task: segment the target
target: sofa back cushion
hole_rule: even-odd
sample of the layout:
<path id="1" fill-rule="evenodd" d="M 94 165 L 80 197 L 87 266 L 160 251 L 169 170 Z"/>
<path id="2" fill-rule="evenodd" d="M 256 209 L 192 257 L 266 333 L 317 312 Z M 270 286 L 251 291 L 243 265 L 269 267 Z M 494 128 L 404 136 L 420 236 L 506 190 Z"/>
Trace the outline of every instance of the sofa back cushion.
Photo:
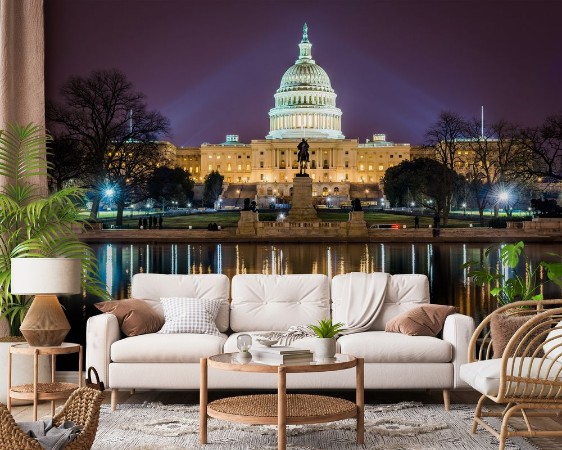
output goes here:
<path id="1" fill-rule="evenodd" d="M 382 307 L 374 323 L 370 329 L 374 331 L 384 331 L 386 322 L 398 315 L 420 304 L 425 304 L 430 302 L 429 288 L 429 282 L 426 275 L 418 274 L 401 274 L 388 276 L 386 291 Z M 333 299 L 344 298 L 348 293 L 349 286 L 344 275 L 337 275 L 333 277 L 331 285 Z"/>
<path id="2" fill-rule="evenodd" d="M 290 326 L 299 325 L 307 325 L 330 316 L 330 301 L 329 280 L 327 276 L 312 274 L 295 274 L 293 275 L 237 275 L 233 277 L 231 289 L 232 297 L 230 319 L 231 329 L 236 332 L 259 331 L 276 331 L 287 330 Z"/>
<path id="3" fill-rule="evenodd" d="M 216 324 L 219 331 L 224 332 L 229 328 L 229 280 L 227 276 L 222 274 L 204 274 L 194 275 L 144 274 L 134 274 L 132 281 L 132 290 L 131 295 L 136 298 L 141 298 L 146 300 L 152 308 L 164 317 L 164 312 L 160 301 L 161 297 L 177 297 L 196 298 L 212 300 L 216 299 L 223 300 L 216 318 Z"/>

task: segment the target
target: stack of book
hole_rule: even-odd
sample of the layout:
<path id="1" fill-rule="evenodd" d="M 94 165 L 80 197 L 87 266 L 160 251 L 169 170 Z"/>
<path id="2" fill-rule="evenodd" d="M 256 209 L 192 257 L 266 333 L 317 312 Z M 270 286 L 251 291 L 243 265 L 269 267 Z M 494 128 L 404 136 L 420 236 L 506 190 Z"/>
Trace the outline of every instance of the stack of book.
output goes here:
<path id="1" fill-rule="evenodd" d="M 311 362 L 313 361 L 313 353 L 309 350 L 286 346 L 273 346 L 267 347 L 252 348 L 251 351 L 253 361 L 266 364 L 291 364 Z"/>

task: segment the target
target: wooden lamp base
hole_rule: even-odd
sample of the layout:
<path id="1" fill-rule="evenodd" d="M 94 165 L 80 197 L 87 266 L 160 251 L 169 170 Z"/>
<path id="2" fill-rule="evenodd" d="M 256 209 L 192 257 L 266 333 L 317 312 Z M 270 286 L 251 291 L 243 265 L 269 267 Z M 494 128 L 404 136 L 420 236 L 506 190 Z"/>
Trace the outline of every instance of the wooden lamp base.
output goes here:
<path id="1" fill-rule="evenodd" d="M 58 300 L 57 295 L 36 295 L 20 327 L 20 331 L 30 346 L 42 347 L 55 346 L 59 346 L 63 342 L 71 327 Z"/>

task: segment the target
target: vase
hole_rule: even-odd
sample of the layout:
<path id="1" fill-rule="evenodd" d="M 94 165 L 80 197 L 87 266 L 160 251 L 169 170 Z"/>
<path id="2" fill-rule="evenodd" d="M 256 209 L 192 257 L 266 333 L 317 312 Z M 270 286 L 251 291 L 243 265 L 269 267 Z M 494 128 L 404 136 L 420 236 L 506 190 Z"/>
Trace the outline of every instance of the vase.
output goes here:
<path id="1" fill-rule="evenodd" d="M 317 338 L 315 345 L 315 358 L 319 359 L 334 358 L 336 351 L 336 338 Z"/>

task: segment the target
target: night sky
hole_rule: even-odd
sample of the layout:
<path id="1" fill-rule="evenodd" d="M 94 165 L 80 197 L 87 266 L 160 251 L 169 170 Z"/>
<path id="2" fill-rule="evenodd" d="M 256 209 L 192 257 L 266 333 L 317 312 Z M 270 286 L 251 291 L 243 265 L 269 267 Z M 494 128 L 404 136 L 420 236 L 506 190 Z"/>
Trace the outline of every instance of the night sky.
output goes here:
<path id="1" fill-rule="evenodd" d="M 46 78 L 47 98 L 55 98 L 63 82 L 71 75 L 86 75 L 95 69 L 119 68 L 147 98 L 148 105 L 170 119 L 173 130 L 169 140 L 177 145 L 199 146 L 202 142 L 223 143 L 226 134 L 239 134 L 242 142 L 264 138 L 269 131 L 268 110 L 274 106 L 274 94 L 286 69 L 296 61 L 304 22 L 308 22 L 313 59 L 327 71 L 337 95 L 337 106 L 343 110 L 342 130 L 346 138 L 359 138 L 362 143 L 374 133 L 386 133 L 389 140 L 421 144 L 425 130 L 443 110 L 454 111 L 468 118 L 480 116 L 480 106 L 484 104 L 486 120 L 504 119 L 527 125 L 540 124 L 547 115 L 562 111 L 562 35 L 560 28 L 562 1 L 464 0 L 438 1 L 314 0 L 45 0 Z"/>

